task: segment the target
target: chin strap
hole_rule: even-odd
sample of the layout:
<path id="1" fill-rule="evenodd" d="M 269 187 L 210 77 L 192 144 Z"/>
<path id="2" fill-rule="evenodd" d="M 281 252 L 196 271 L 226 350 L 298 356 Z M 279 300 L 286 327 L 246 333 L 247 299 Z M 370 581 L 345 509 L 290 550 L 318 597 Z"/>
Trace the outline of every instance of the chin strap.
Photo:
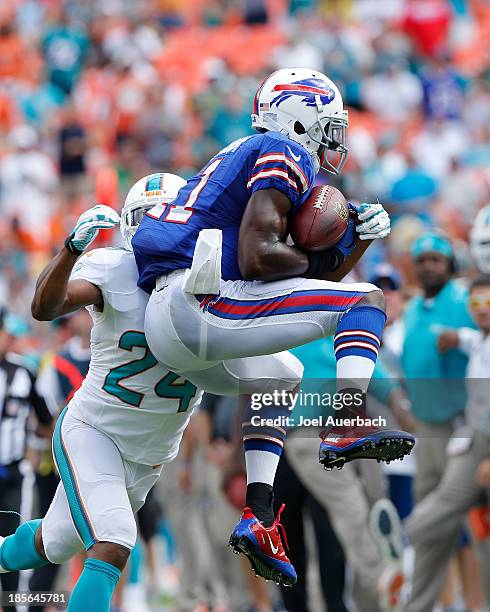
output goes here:
<path id="1" fill-rule="evenodd" d="M 319 171 L 321 166 L 320 161 L 320 157 L 319 159 L 318 153 L 314 152 L 315 153 L 310 153 L 312 160 L 315 174 L 318 174 Z"/>

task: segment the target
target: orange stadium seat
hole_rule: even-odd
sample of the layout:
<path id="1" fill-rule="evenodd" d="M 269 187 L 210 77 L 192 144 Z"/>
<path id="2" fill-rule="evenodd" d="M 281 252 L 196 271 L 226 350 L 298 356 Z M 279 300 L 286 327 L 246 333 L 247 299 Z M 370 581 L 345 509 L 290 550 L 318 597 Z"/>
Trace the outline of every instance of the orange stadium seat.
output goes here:
<path id="1" fill-rule="evenodd" d="M 285 42 L 285 36 L 281 31 L 272 26 L 257 26 L 253 28 L 247 28 L 242 25 L 225 25 L 213 28 L 205 28 L 198 26 L 190 26 L 170 33 L 162 52 L 155 62 L 157 68 L 163 77 L 171 73 L 173 78 L 185 87 L 189 93 L 194 93 L 200 90 L 205 84 L 206 78 L 202 71 L 205 61 L 213 57 L 223 58 L 239 75 L 253 74 L 266 67 L 273 48 Z"/>
<path id="2" fill-rule="evenodd" d="M 454 62 L 467 74 L 472 75 L 476 75 L 482 71 L 488 64 L 490 57 L 490 5 L 477 4 L 475 7 L 475 15 L 476 19 L 475 26 L 476 30 L 474 38 L 467 46 L 456 48 L 454 52 Z"/>

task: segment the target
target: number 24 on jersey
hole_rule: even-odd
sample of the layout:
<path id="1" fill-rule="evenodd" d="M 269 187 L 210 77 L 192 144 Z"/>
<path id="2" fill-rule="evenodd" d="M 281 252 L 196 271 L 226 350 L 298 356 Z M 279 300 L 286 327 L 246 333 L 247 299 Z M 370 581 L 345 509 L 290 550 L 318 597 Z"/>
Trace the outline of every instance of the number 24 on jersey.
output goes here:
<path id="1" fill-rule="evenodd" d="M 136 348 L 143 348 L 144 352 L 142 357 L 129 361 L 114 368 L 107 374 L 103 387 L 104 391 L 116 397 L 123 402 L 134 407 L 139 407 L 144 398 L 144 394 L 129 388 L 123 381 L 129 382 L 129 380 L 156 366 L 158 362 L 149 349 L 144 333 L 137 331 L 125 331 L 119 341 L 119 348 L 126 351 L 131 352 Z M 179 400 L 177 412 L 187 412 L 192 398 L 197 394 L 197 387 L 174 372 L 170 371 L 155 384 L 152 390 L 158 397 Z M 180 378 L 183 382 L 176 383 Z"/>

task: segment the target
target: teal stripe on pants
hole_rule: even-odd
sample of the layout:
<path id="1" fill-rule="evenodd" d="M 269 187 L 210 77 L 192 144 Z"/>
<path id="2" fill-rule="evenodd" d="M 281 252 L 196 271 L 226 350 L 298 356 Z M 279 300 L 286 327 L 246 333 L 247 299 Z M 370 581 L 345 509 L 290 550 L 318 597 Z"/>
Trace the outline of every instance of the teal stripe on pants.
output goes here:
<path id="1" fill-rule="evenodd" d="M 76 481 L 62 437 L 62 424 L 68 408 L 66 406 L 58 418 L 53 437 L 53 450 L 55 458 L 67 498 L 72 519 L 86 549 L 88 549 L 97 541 L 94 533 L 89 521 L 79 493 Z"/>

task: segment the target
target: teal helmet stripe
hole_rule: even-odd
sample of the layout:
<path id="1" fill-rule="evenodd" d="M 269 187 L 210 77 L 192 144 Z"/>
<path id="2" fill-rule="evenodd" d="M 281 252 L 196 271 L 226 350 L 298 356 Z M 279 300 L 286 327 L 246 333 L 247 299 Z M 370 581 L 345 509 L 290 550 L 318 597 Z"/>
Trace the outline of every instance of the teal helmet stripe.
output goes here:
<path id="1" fill-rule="evenodd" d="M 150 176 L 146 183 L 145 191 L 153 191 L 162 189 L 163 180 L 164 176 L 164 173 L 156 173 L 151 175 Z"/>

